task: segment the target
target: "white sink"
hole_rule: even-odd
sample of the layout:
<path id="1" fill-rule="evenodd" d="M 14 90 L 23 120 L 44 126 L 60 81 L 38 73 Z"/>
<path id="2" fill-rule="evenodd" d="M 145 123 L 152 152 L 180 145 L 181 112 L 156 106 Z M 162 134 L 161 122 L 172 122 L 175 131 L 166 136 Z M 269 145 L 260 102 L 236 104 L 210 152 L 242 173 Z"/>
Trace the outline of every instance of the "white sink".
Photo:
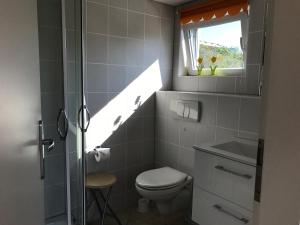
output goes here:
<path id="1" fill-rule="evenodd" d="M 232 159 L 244 163 L 252 165 L 256 165 L 257 149 L 257 147 L 258 143 L 254 141 L 238 138 L 230 138 L 232 139 L 228 139 L 216 142 L 206 143 L 202 145 L 197 146 L 193 146 L 193 148 L 197 150 L 211 153 L 217 155 Z"/>

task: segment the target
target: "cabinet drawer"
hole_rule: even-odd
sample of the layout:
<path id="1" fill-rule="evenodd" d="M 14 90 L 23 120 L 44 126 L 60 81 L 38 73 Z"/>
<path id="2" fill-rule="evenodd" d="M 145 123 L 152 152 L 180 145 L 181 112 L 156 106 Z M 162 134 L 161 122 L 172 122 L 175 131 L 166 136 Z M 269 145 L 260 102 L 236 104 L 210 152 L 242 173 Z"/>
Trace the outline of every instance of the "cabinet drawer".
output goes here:
<path id="1" fill-rule="evenodd" d="M 192 220 L 198 224 L 201 225 L 250 225 L 252 224 L 251 219 L 252 221 L 252 213 L 249 211 L 234 204 L 216 196 L 209 193 L 196 187 L 194 190 L 193 203 Z"/>
<path id="2" fill-rule="evenodd" d="M 196 185 L 203 189 L 213 193 L 237 204 L 251 211 L 253 207 L 254 192 L 256 168 L 252 166 L 247 165 L 231 160 L 200 151 L 196 151 L 196 159 L 194 175 L 195 177 L 195 185 Z"/>

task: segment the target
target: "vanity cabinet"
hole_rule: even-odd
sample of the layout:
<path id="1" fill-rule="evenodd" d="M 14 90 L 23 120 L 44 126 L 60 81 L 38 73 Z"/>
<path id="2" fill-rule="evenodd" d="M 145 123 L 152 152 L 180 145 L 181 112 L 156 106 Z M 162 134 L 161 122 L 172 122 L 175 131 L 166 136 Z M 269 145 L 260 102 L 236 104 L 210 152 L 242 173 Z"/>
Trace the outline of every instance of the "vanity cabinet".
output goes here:
<path id="1" fill-rule="evenodd" d="M 208 152 L 202 151 L 198 149 L 195 153 L 194 182 L 193 199 L 193 210 L 192 217 L 193 221 L 200 225 L 230 225 L 251 224 L 254 196 L 256 167 L 253 165 L 240 162 L 231 158 L 228 158 Z"/>
<path id="2" fill-rule="evenodd" d="M 212 193 L 210 193 L 196 186 L 194 187 L 193 206 L 193 213 L 192 217 L 193 221 L 200 225 L 241 225 L 245 224 L 249 225 L 251 224 L 252 212 L 243 208 Z"/>

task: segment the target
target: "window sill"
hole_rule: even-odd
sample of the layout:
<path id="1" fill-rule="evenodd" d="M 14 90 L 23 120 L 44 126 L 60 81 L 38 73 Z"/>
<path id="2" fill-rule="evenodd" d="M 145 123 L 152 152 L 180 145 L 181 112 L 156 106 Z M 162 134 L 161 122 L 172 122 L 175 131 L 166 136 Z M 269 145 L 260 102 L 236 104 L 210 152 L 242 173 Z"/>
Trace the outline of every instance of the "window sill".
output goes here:
<path id="1" fill-rule="evenodd" d="M 235 68 L 231 69 L 217 69 L 215 75 L 211 75 L 211 73 L 210 69 L 203 69 L 200 75 L 196 74 L 199 72 L 196 70 L 188 70 L 188 75 L 183 76 L 186 77 L 199 77 L 199 78 L 203 77 L 207 78 L 208 77 L 242 77 L 244 73 L 244 69 L 242 68 Z"/>
<path id="2" fill-rule="evenodd" d="M 157 92 L 174 93 L 184 94 L 195 95 L 205 95 L 216 96 L 231 97 L 240 98 L 257 99 L 261 99 L 261 96 L 257 95 L 246 94 L 230 93 L 220 93 L 214 92 L 196 91 L 182 91 L 171 90 L 167 91 L 159 91 Z"/>

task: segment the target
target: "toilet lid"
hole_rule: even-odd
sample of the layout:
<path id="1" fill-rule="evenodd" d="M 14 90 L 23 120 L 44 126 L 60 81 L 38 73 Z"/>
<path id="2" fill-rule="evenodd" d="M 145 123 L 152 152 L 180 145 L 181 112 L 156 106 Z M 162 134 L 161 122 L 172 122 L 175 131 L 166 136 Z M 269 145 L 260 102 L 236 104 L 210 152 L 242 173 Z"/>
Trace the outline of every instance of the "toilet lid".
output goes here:
<path id="1" fill-rule="evenodd" d="M 181 172 L 176 170 L 169 167 L 162 167 L 164 168 L 155 169 L 146 171 L 137 176 L 136 180 L 136 184 L 141 187 L 149 188 L 153 189 L 157 188 L 163 188 L 177 186 L 177 185 L 182 183 L 186 180 L 187 176 L 187 174 Z"/>

